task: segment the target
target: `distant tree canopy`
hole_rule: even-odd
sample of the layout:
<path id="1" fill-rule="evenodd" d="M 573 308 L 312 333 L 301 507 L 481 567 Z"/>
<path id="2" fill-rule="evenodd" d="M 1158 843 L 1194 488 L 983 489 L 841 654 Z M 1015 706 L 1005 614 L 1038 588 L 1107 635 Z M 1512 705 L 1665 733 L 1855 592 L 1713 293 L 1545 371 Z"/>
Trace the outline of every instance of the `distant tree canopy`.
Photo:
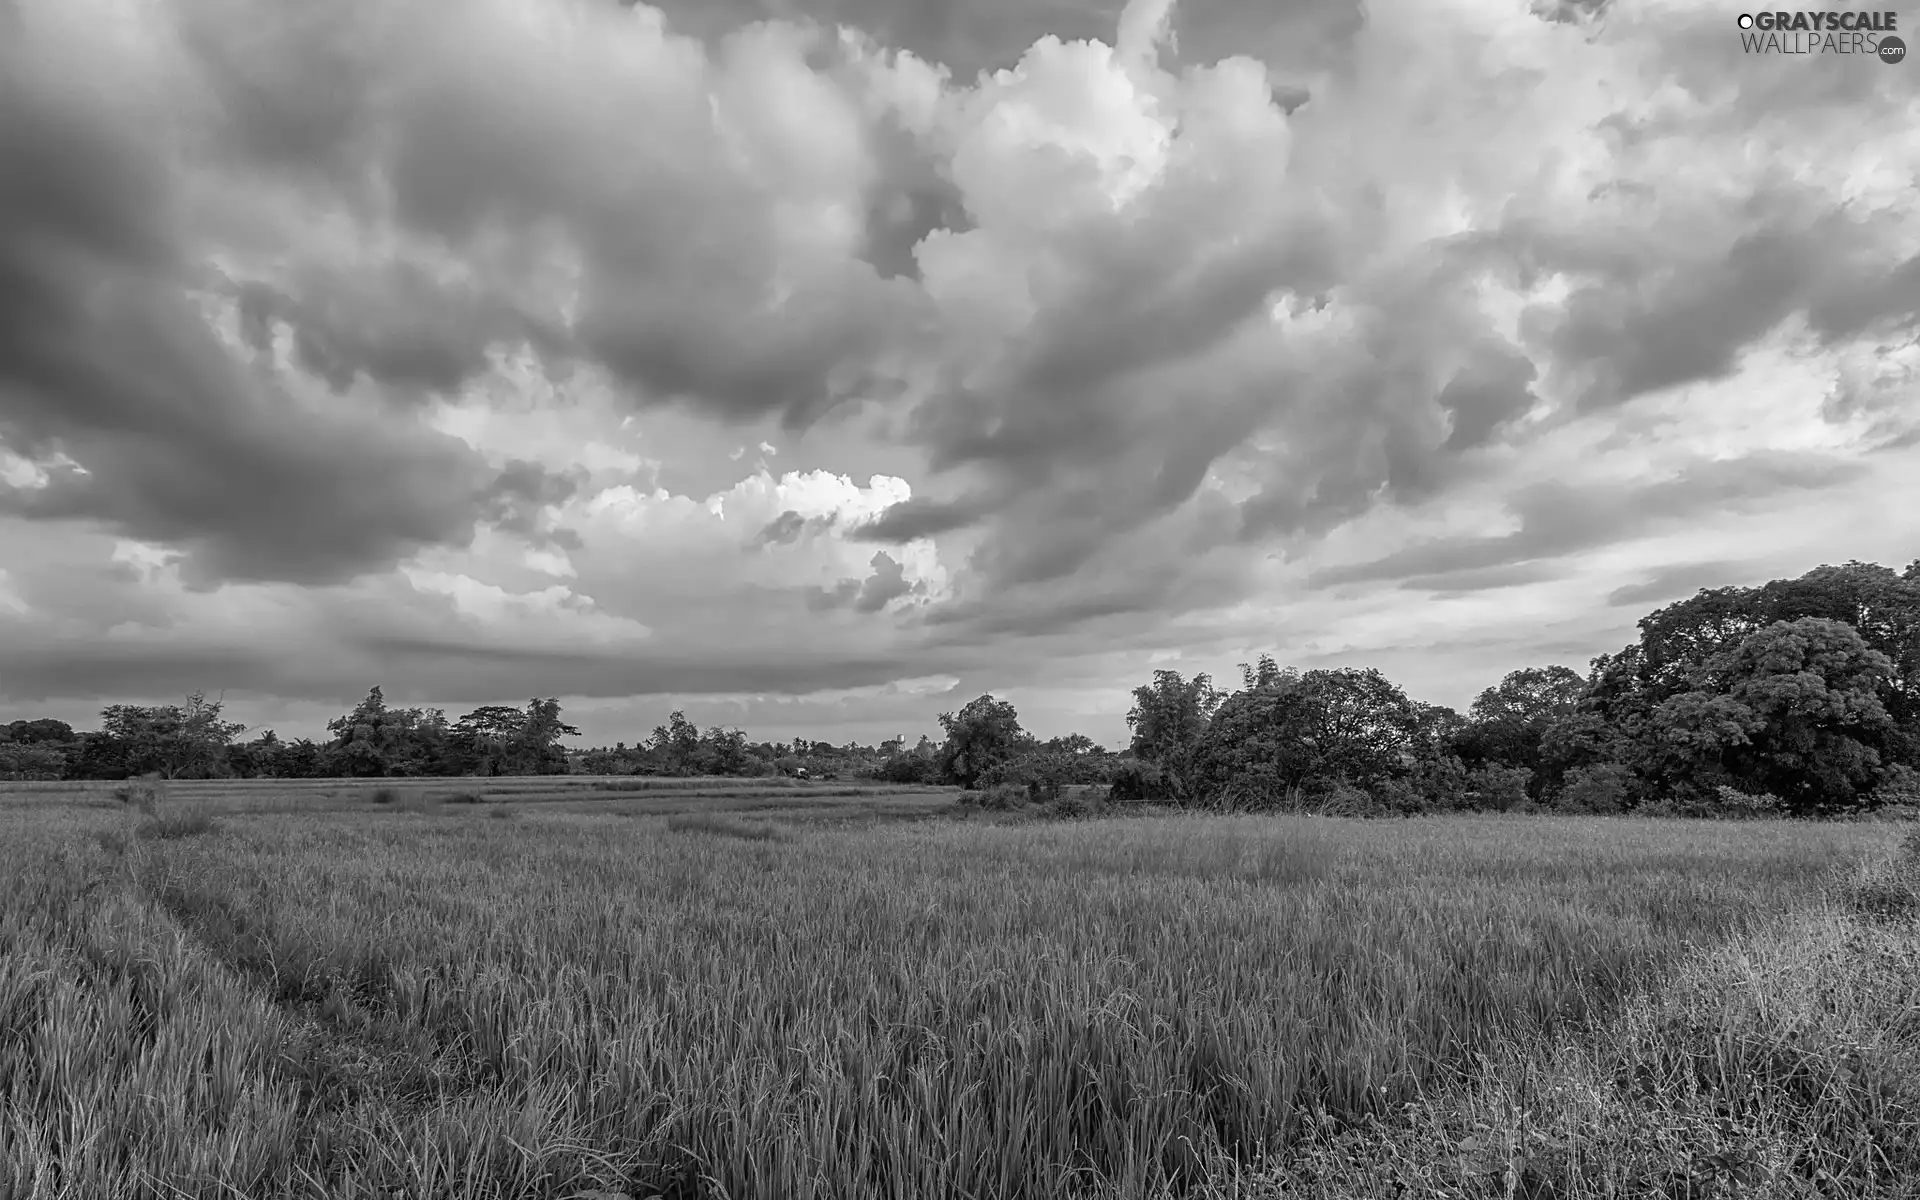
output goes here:
<path id="1" fill-rule="evenodd" d="M 1375 669 L 1285 669 L 1269 654 L 1240 667 L 1240 688 L 1226 694 L 1207 675 L 1158 670 L 1132 693 L 1129 748 L 1117 755 L 1077 732 L 1042 741 L 1026 731 L 1012 702 L 986 694 L 938 718 L 943 739 L 894 737 L 871 747 L 814 740 L 754 743 L 741 728 L 699 728 L 679 710 L 637 743 L 568 752 L 562 740 L 578 736 L 554 697 L 476 708 L 451 721 L 441 709 L 390 706 L 379 686 L 327 726 L 327 738 L 282 740 L 272 729 L 242 743 L 243 725 L 224 720 L 222 703 L 196 691 L 178 705 L 107 705 L 97 730 L 81 732 L 48 717 L 0 724 L 0 778 L 277 777 L 589 774 L 860 776 L 902 784 L 1021 785 L 1042 796 L 1069 784 L 1110 784 L 1114 797 L 1216 808 L 1396 812 L 1533 808 L 1579 812 L 1615 811 L 1845 813 L 1893 801 L 1920 804 L 1920 560 L 1901 572 L 1857 561 L 1754 587 L 1704 590 L 1643 617 L 1635 643 L 1594 659 L 1585 675 L 1561 664 L 1517 669 L 1478 695 L 1465 713 L 1414 701 Z"/>
<path id="2" fill-rule="evenodd" d="M 1133 755 L 1152 770 L 1132 773 L 1156 799 L 1212 807 L 1289 807 L 1341 802 L 1391 811 L 1532 806 L 1590 812 L 1640 808 L 1705 813 L 1721 810 L 1839 813 L 1904 798 L 1920 802 L 1920 561 L 1898 574 L 1883 566 L 1854 562 L 1751 588 L 1705 590 L 1644 617 L 1637 643 L 1595 659 L 1587 676 L 1561 665 L 1516 670 L 1478 696 L 1466 715 L 1410 701 L 1378 672 L 1281 670 L 1269 656 L 1241 669 L 1243 689 L 1221 698 L 1202 677 L 1190 682 L 1164 670 L 1135 692 Z"/>

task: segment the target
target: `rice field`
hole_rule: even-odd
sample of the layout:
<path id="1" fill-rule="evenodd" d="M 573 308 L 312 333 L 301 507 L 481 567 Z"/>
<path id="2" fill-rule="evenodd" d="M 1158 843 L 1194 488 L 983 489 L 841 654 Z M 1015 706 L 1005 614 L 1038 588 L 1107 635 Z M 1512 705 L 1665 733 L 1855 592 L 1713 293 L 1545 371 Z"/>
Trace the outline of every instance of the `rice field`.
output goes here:
<path id="1" fill-rule="evenodd" d="M 190 833 L 158 836 L 100 786 L 0 793 L 0 1198 L 233 1196 L 987 1198 L 1185 1196 L 1262 1172 L 1328 1132 L 1371 1127 L 1466 1081 L 1511 1049 L 1591 1032 L 1681 964 L 1790 912 L 1889 839 L 1880 826 L 1481 816 L 1402 821 L 1175 815 L 1014 824 L 950 820 L 951 792 L 854 786 L 590 788 L 551 781 L 482 781 L 476 803 L 436 803 L 449 780 L 380 803 L 364 786 L 334 781 L 181 787 L 161 807 L 198 814 Z"/>

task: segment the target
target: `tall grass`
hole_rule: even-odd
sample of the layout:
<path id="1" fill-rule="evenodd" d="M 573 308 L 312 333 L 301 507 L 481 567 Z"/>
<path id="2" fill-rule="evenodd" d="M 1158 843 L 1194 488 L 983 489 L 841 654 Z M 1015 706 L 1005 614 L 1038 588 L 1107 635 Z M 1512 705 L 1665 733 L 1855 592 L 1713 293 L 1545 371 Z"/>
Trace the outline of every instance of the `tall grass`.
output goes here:
<path id="1" fill-rule="evenodd" d="M 0 834 L 0 1196 L 561 1196 L 595 1188 L 730 1197 L 1146 1196 L 1192 1188 L 1330 1128 L 1349 1128 L 1456 1083 L 1481 1055 L 1600 1020 L 1669 965 L 1794 903 L 1877 834 L 1858 827 L 1490 818 L 1372 824 L 1302 818 L 1153 818 L 1010 827 L 976 824 L 798 831 L 789 841 L 670 834 L 661 820 L 527 813 L 514 822 L 342 813 L 236 818 L 222 838 L 95 845 L 101 814 L 2 811 Z"/>

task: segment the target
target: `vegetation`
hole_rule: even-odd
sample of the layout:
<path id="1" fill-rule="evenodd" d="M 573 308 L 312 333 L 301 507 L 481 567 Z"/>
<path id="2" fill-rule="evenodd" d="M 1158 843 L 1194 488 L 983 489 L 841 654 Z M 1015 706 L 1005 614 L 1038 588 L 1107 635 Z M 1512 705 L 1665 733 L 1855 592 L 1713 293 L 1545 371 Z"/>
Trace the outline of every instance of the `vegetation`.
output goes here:
<path id="1" fill-rule="evenodd" d="M 1441 1135 L 1452 1141 L 1420 1163 L 1437 1187 L 1484 1187 L 1465 1174 L 1524 1144 L 1543 1170 L 1633 1181 L 1710 1143 L 1635 1139 L 1643 1079 L 1604 1075 L 1616 1060 L 1696 1081 L 1679 1096 L 1704 1138 L 1713 1112 L 1754 1136 L 1753 1170 L 1827 1171 L 1835 1194 L 1870 1195 L 1896 1171 L 1918 1171 L 1900 1041 L 1882 1025 L 1893 968 L 1858 964 L 1858 1007 L 1822 1016 L 1809 989 L 1791 993 L 1792 1027 L 1761 999 L 1721 1004 L 1715 945 L 1781 946 L 1767 925 L 1886 841 L 1882 825 L 1478 817 L 1388 823 L 1174 813 L 1091 823 L 807 825 L 800 789 L 779 821 L 621 818 L 608 808 L 522 808 L 512 823 L 480 819 L 481 807 L 230 809 L 205 837 L 113 838 L 140 814 L 83 790 L 0 802 L 0 1196 L 543 1196 L 1152 1196 L 1271 1186 L 1336 1154 L 1377 1168 Z M 1578 1156 L 1548 1157 L 1541 1122 L 1590 1112 L 1612 1121 Z M 1613 1088 L 1611 1100 L 1545 1102 L 1548 1074 L 1573 1062 Z M 1678 1012 L 1646 1007 L 1674 971 L 1692 988 Z M 1515 1066 L 1517 1048 L 1566 1044 L 1583 1052 Z M 194 797 L 252 795 L 245 785 L 183 785 Z M 1523 1098 L 1531 1125 L 1492 1119 Z M 1781 949 L 1766 969 L 1812 970 Z M 1820 1074 L 1853 1053 L 1848 1084 Z M 1486 1062 L 1514 1089 L 1487 1091 Z M 699 806 L 699 787 L 661 793 Z"/>
<path id="2" fill-rule="evenodd" d="M 1376 816 L 1469 810 L 1666 815 L 1830 815 L 1920 803 L 1920 561 L 1901 572 L 1857 562 L 1755 587 L 1705 591 L 1646 616 L 1638 643 L 1594 660 L 1585 676 L 1562 664 L 1516 670 L 1478 696 L 1466 715 L 1413 700 L 1377 671 L 1355 668 L 1298 672 L 1263 654 L 1229 695 L 1208 677 L 1161 670 L 1133 693 L 1130 746 L 1119 755 L 1076 733 L 1042 741 L 1023 729 L 1013 703 L 986 694 L 939 718 L 943 740 L 894 738 L 877 746 L 752 742 L 741 729 L 699 729 L 677 710 L 641 744 L 568 752 L 561 740 L 578 735 L 555 698 L 533 698 L 522 708 L 487 704 L 451 722 L 440 709 L 390 707 L 379 687 L 328 727 L 327 741 L 281 741 L 271 729 L 249 742 L 201 692 L 177 706 L 108 705 L 98 731 L 78 733 L 56 719 L 19 719 L 0 729 L 0 779 L 509 777 L 584 774 L 623 776 L 861 779 L 900 784 L 1025 789 L 1029 802 L 1052 804 L 1071 786 L 1108 785 L 1114 802 L 1149 801 L 1215 810 L 1295 810 Z"/>

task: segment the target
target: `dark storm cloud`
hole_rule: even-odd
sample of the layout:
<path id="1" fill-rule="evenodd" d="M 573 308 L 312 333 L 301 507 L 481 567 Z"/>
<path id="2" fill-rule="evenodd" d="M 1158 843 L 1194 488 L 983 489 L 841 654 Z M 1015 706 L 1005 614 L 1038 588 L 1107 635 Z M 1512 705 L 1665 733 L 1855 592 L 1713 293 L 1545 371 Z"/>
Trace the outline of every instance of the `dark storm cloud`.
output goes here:
<path id="1" fill-rule="evenodd" d="M 275 382 L 238 364 L 210 328 L 192 290 L 197 279 L 175 239 L 176 193 L 153 141 L 88 85 L 60 75 L 61 63 L 15 45 L 0 53 L 0 281 L 0 439 L 28 456 L 68 455 L 80 468 L 53 468 L 45 488 L 0 487 L 0 511 L 38 519 L 95 521 L 135 538 L 171 543 L 190 551 L 186 576 L 201 586 L 225 579 L 327 582 L 389 565 L 422 546 L 468 538 L 491 472 L 464 442 L 403 422 L 375 424 L 351 409 L 319 410 L 299 404 Z"/>
<path id="2" fill-rule="evenodd" d="M 294 290 L 284 291 L 255 280 L 235 286 L 244 336 L 257 351 L 267 350 L 280 323 L 291 329 L 297 364 L 342 392 L 363 376 L 388 384 L 451 394 L 490 367 L 489 348 L 534 345 L 551 361 L 564 359 L 567 336 L 550 322 L 517 309 L 512 303 L 470 287 L 452 287 L 433 279 L 417 264 L 391 261 L 363 274 L 316 268 L 304 271 Z"/>
<path id="3" fill-rule="evenodd" d="M 893 600 L 909 594 L 915 586 L 906 582 L 903 565 L 884 552 L 876 552 L 870 563 L 874 572 L 862 584 L 854 606 L 856 611 L 869 614 L 878 612 Z"/>
<path id="4" fill-rule="evenodd" d="M 551 471 L 535 462 L 511 459 L 480 495 L 480 516 L 495 528 L 525 537 L 537 545 L 553 544 L 576 550 L 582 545 L 577 534 L 567 529 L 547 529 L 543 520 L 544 509 L 564 504 L 578 494 L 587 481 L 586 470 L 576 467 L 560 472 Z"/>
<path id="5" fill-rule="evenodd" d="M 1515 494 L 1508 506 L 1520 520 L 1520 529 L 1504 535 L 1448 538 L 1417 544 L 1366 563 L 1321 570 L 1308 577 L 1309 586 L 1322 587 L 1420 576 L 1429 586 L 1453 575 L 1557 558 L 1635 535 L 1655 525 L 1678 520 L 1702 511 L 1746 507 L 1796 491 L 1815 491 L 1854 480 L 1869 470 L 1864 464 L 1815 455 L 1774 452 L 1721 461 L 1700 462 L 1669 479 L 1638 487 L 1585 487 L 1556 483 L 1534 485 Z"/>
<path id="6" fill-rule="evenodd" d="M 914 497 L 892 504 L 874 520 L 852 527 L 847 535 L 858 540 L 903 543 L 965 528 L 979 520 L 986 510 L 984 502 L 978 498 L 943 502 L 924 497 Z"/>
<path id="7" fill-rule="evenodd" d="M 1528 412 L 1538 399 L 1530 388 L 1538 373 L 1534 363 L 1516 350 L 1502 345 L 1488 344 L 1469 366 L 1458 372 L 1437 397 L 1437 404 L 1451 415 L 1451 431 L 1444 448 L 1451 450 L 1466 450 L 1485 444 L 1502 425 Z"/>
<path id="8" fill-rule="evenodd" d="M 838 526 L 840 515 L 837 511 L 811 518 L 804 517 L 798 511 L 788 509 L 766 524 L 748 545 L 748 549 L 795 544 L 806 536 L 816 536 Z"/>
<path id="9" fill-rule="evenodd" d="M 1673 600 L 1690 595 L 1703 588 L 1716 587 L 1754 575 L 1748 564 L 1722 561 L 1670 564 L 1649 573 L 1639 582 L 1622 586 L 1608 593 L 1606 600 L 1609 606 L 1641 605 Z"/>
<path id="10" fill-rule="evenodd" d="M 1524 278 L 1545 270 L 1564 270 L 1580 282 L 1559 311 L 1536 310 L 1557 366 L 1583 375 L 1582 409 L 1605 409 L 1661 389 L 1729 377 L 1737 368 L 1741 353 L 1796 314 L 1804 314 L 1815 335 L 1834 345 L 1877 328 L 1911 331 L 1920 315 L 1920 259 L 1885 254 L 1892 230 L 1885 216 L 1856 217 L 1832 206 L 1831 198 L 1784 185 L 1754 197 L 1728 218 L 1736 233 L 1722 244 L 1709 239 L 1668 247 L 1609 241 L 1607 233 L 1568 232 L 1520 218 L 1492 234 L 1463 239 L 1461 248 L 1510 265 Z"/>
<path id="11" fill-rule="evenodd" d="M 1472 568 L 1434 574 L 1413 576 L 1399 580 L 1395 586 L 1402 590 L 1423 591 L 1449 596 L 1521 586 L 1554 578 L 1558 573 L 1550 563 L 1524 562 L 1476 569 Z"/>
<path id="12" fill-rule="evenodd" d="M 841 608 L 849 608 L 861 614 L 873 614 L 881 611 L 895 599 L 924 590 L 923 585 L 907 582 L 903 565 L 884 552 L 876 552 L 869 564 L 874 570 L 866 579 L 844 578 L 832 588 L 812 587 L 803 590 L 809 611 L 823 612 Z"/>
<path id="13" fill-rule="evenodd" d="M 786 510 L 766 525 L 754 539 L 754 545 L 787 545 L 797 541 L 806 527 L 806 519 L 796 510 Z"/>

